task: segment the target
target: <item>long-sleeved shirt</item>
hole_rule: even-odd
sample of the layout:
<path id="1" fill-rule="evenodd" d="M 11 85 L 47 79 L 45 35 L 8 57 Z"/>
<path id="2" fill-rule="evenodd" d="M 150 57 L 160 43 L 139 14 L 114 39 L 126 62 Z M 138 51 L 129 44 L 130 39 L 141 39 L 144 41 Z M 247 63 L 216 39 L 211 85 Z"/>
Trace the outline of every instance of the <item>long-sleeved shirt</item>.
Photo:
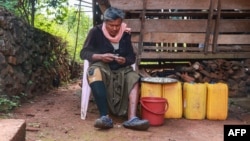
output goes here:
<path id="1" fill-rule="evenodd" d="M 90 30 L 87 37 L 85 41 L 82 49 L 80 53 L 81 60 L 82 59 L 87 59 L 90 63 L 94 63 L 94 61 L 92 58 L 93 54 L 99 54 L 112 53 L 117 54 L 120 56 L 125 57 L 126 61 L 125 64 L 120 65 L 115 61 L 108 63 L 111 70 L 116 70 L 120 68 L 134 64 L 136 59 L 136 55 L 135 55 L 131 41 L 131 36 L 129 33 L 125 32 L 124 32 L 122 37 L 120 41 L 119 42 L 119 49 L 115 50 L 111 43 L 104 35 L 102 31 L 102 24 L 94 27 Z"/>

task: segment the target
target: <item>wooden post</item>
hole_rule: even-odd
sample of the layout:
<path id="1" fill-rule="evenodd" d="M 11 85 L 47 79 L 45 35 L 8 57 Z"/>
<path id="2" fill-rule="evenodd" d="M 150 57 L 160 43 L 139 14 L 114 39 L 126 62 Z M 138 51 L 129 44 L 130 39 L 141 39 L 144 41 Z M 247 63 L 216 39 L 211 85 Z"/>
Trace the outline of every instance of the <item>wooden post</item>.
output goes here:
<path id="1" fill-rule="evenodd" d="M 102 13 L 104 13 L 104 12 L 107 8 L 111 6 L 108 0 L 97 0 L 97 1 L 99 5 L 100 10 L 101 8 Z"/>
<path id="2" fill-rule="evenodd" d="M 215 25 L 214 34 L 212 48 L 212 52 L 215 53 L 219 50 L 217 50 L 218 46 L 217 43 L 219 31 L 220 22 L 221 12 L 221 0 L 218 0 L 217 9 L 217 16 Z"/>
<path id="3" fill-rule="evenodd" d="M 209 11 L 208 20 L 206 32 L 205 40 L 204 53 L 207 54 L 209 45 L 209 41 L 210 37 L 212 24 L 213 13 L 214 7 L 213 9 L 214 5 L 214 0 L 210 0 L 210 4 Z"/>
<path id="4" fill-rule="evenodd" d="M 139 40 L 139 48 L 137 56 L 139 55 L 140 56 L 143 50 L 143 40 L 144 28 L 145 18 L 146 8 L 147 0 L 142 0 L 143 2 L 143 9 L 141 15 L 141 26 Z M 140 63 L 140 57 L 137 57 L 137 63 L 135 64 L 139 65 Z"/>

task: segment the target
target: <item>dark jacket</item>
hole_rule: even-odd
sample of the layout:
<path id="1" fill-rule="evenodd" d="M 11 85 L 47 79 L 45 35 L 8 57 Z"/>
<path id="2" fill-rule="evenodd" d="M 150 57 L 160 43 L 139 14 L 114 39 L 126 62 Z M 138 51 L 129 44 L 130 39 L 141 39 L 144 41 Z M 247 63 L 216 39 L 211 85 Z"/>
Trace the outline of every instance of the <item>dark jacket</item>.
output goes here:
<path id="1" fill-rule="evenodd" d="M 105 37 L 102 31 L 102 24 L 94 27 L 90 30 L 87 37 L 85 41 L 82 49 L 80 53 L 81 60 L 82 59 L 87 59 L 90 63 L 94 63 L 94 61 L 92 59 L 92 55 L 96 53 L 99 54 L 109 53 L 120 54 L 118 55 L 126 58 L 126 63 L 122 65 L 119 64 L 115 61 L 109 63 L 111 70 L 116 70 L 120 68 L 134 64 L 136 59 L 136 56 L 133 49 L 131 41 L 131 35 L 128 33 L 124 32 L 122 37 L 119 43 L 119 49 L 115 51 L 112 45 L 109 40 Z"/>

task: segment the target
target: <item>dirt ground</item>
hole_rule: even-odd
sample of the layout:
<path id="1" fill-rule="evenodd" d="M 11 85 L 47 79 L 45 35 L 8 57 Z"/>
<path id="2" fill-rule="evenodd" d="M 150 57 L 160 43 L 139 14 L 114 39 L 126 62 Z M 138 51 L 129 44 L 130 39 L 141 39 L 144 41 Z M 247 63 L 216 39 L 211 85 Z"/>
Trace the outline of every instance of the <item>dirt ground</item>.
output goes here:
<path id="1" fill-rule="evenodd" d="M 86 121 L 80 118 L 80 108 L 81 102 L 80 100 L 81 88 L 78 81 L 63 87 L 59 87 L 46 94 L 38 96 L 33 100 L 26 103 L 12 112 L 10 117 L 17 119 L 26 119 L 26 141 L 109 141 L 113 140 L 126 141 L 179 141 L 202 141 L 206 140 L 213 141 L 223 141 L 223 125 L 228 124 L 246 124 L 246 121 L 238 116 L 246 113 L 246 111 L 236 106 L 230 106 L 228 120 L 219 121 L 207 120 L 208 119 L 200 120 L 189 120 L 184 118 L 178 119 L 165 119 L 164 125 L 160 126 L 151 126 L 148 131 L 136 131 L 124 128 L 122 125 L 124 119 L 120 117 L 114 117 L 115 127 L 108 130 L 100 130 L 93 127 L 95 119 L 98 118 L 98 113 L 94 102 L 90 102 Z"/>

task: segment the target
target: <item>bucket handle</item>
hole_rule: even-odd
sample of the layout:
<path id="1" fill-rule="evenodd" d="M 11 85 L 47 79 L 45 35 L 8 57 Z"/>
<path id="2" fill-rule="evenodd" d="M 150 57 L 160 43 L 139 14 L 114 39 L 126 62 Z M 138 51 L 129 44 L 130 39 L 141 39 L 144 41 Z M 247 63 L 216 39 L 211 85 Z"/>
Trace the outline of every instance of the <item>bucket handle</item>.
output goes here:
<path id="1" fill-rule="evenodd" d="M 167 105 L 169 105 L 167 99 L 166 100 L 165 110 L 162 112 L 155 112 L 150 110 L 142 101 L 141 99 L 140 101 L 141 105 L 148 111 L 154 114 L 161 115 L 165 113 L 168 109 L 169 106 Z"/>

